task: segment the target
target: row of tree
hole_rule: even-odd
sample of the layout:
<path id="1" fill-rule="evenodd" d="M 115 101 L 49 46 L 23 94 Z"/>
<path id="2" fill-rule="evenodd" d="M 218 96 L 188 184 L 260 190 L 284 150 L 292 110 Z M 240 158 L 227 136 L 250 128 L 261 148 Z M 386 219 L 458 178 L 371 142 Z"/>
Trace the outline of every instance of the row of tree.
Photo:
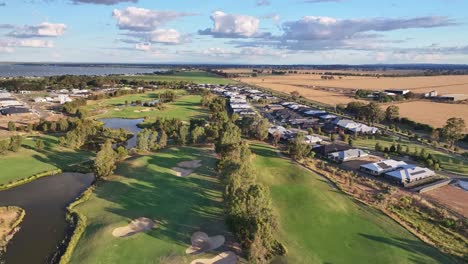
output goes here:
<path id="1" fill-rule="evenodd" d="M 0 155 L 3 155 L 7 153 L 7 151 L 18 152 L 20 149 L 22 145 L 23 139 L 21 136 L 17 135 L 13 136 L 12 136 L 7 140 L 0 140 Z"/>

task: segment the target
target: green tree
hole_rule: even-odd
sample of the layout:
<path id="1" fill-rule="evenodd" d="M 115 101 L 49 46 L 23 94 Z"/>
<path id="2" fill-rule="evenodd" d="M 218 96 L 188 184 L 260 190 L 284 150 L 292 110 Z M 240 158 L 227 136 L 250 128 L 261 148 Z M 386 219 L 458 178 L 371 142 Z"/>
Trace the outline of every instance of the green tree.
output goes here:
<path id="1" fill-rule="evenodd" d="M 9 121 L 8 124 L 8 129 L 11 133 L 12 132 L 16 131 L 16 125 L 13 121 Z"/>
<path id="2" fill-rule="evenodd" d="M 158 137 L 158 132 L 156 131 L 151 131 L 149 137 L 148 141 L 149 146 L 148 146 L 150 150 L 157 150 L 158 148 L 158 143 L 157 145 Z"/>
<path id="3" fill-rule="evenodd" d="M 167 144 L 168 137 L 165 131 L 161 131 L 161 134 L 159 138 L 158 145 L 160 149 L 164 148 L 168 145 Z"/>
<path id="4" fill-rule="evenodd" d="M 189 133 L 189 127 L 185 125 L 179 127 L 178 136 L 178 143 L 182 145 L 185 145 L 187 142 L 188 137 Z"/>
<path id="5" fill-rule="evenodd" d="M 8 150 L 9 148 L 9 144 L 7 140 L 0 140 L 0 155 L 4 155 Z"/>
<path id="6" fill-rule="evenodd" d="M 268 136 L 268 132 L 269 124 L 268 120 L 263 118 L 256 122 L 254 126 L 254 134 L 255 138 L 261 141 L 265 140 Z"/>
<path id="7" fill-rule="evenodd" d="M 394 105 L 391 105 L 386 108 L 385 115 L 386 120 L 390 121 L 394 121 L 399 118 L 399 107 Z"/>
<path id="8" fill-rule="evenodd" d="M 37 150 L 43 150 L 45 146 L 44 141 L 41 139 L 37 139 L 35 142 L 35 146 Z"/>
<path id="9" fill-rule="evenodd" d="M 456 118 L 455 117 L 448 119 L 445 125 L 442 129 L 442 134 L 445 140 L 449 142 L 451 147 L 459 140 L 463 138 L 466 127 L 464 119 L 460 118 Z"/>
<path id="10" fill-rule="evenodd" d="M 383 120 L 384 116 L 384 114 L 382 110 L 378 104 L 373 102 L 371 103 L 369 103 L 365 108 L 365 114 L 366 118 L 371 124 L 378 123 Z"/>
<path id="11" fill-rule="evenodd" d="M 102 146 L 100 151 L 97 153 L 96 158 L 94 162 L 94 171 L 96 175 L 97 178 L 100 178 L 109 176 L 112 174 L 116 167 L 117 155 L 114 151 L 112 147 L 112 142 L 108 139 Z"/>
<path id="12" fill-rule="evenodd" d="M 149 151 L 150 147 L 150 141 L 149 143 L 151 131 L 150 130 L 145 128 L 146 129 L 141 130 L 137 135 L 137 141 L 136 146 L 138 150 L 143 151 Z"/>
<path id="13" fill-rule="evenodd" d="M 10 139 L 9 150 L 14 152 L 18 152 L 21 147 L 23 139 L 21 136 L 17 135 L 10 137 Z"/>
<path id="14" fill-rule="evenodd" d="M 205 136 L 205 131 L 204 127 L 198 126 L 191 131 L 191 138 L 193 143 L 196 144 L 201 143 L 203 140 Z"/>
<path id="15" fill-rule="evenodd" d="M 290 140 L 289 145 L 289 152 L 292 157 L 296 160 L 300 160 L 308 156 L 311 150 L 311 146 L 305 142 L 305 137 L 303 133 L 299 133 L 294 139 Z"/>
<path id="16" fill-rule="evenodd" d="M 125 147 L 121 146 L 120 145 L 117 149 L 117 160 L 119 161 L 123 161 L 128 156 L 128 152 Z"/>

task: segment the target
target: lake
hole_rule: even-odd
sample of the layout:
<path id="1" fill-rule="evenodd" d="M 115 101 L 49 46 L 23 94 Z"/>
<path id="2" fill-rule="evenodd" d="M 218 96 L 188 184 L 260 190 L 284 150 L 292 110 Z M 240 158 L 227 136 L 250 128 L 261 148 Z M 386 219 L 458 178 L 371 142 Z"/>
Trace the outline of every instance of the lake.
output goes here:
<path id="1" fill-rule="evenodd" d="M 66 207 L 91 185 L 95 177 L 91 174 L 68 173 L 58 174 L 58 175 L 43 177 L 26 184 L 18 186 L 8 190 L 0 191 L 0 206 L 17 206 L 23 208 L 26 214 L 19 230 L 7 246 L 6 253 L 0 257 L 0 263 L 26 263 L 30 264 L 54 262 L 53 258 L 65 237 L 73 231 L 66 219 Z"/>
<path id="2" fill-rule="evenodd" d="M 108 128 L 117 129 L 122 128 L 134 134 L 133 137 L 128 140 L 126 145 L 127 149 L 131 148 L 136 147 L 136 141 L 138 132 L 141 130 L 137 125 L 145 120 L 143 119 L 133 119 L 113 118 L 109 118 L 105 119 L 98 119 L 104 123 L 104 127 Z"/>

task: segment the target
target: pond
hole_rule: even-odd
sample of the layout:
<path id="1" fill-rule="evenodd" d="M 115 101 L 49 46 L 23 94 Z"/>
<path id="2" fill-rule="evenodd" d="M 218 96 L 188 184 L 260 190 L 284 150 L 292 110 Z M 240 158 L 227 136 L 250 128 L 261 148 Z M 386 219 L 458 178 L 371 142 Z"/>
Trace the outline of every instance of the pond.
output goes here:
<path id="1" fill-rule="evenodd" d="M 143 119 L 134 119 L 114 118 L 108 118 L 104 119 L 98 119 L 104 123 L 104 127 L 108 128 L 117 129 L 122 128 L 134 134 L 133 137 L 128 140 L 126 145 L 127 149 L 128 149 L 132 148 L 136 146 L 136 141 L 138 132 L 141 130 L 137 125 L 145 120 Z"/>
<path id="2" fill-rule="evenodd" d="M 29 183 L 15 187 L 11 189 L 0 191 L 0 206 L 18 206 L 24 209 L 26 213 L 20 229 L 9 243 L 4 256 L 0 256 L 0 263 L 26 263 L 30 264 L 55 262 L 54 257 L 67 235 L 73 231 L 66 219 L 66 207 L 78 197 L 85 190 L 91 185 L 95 177 L 91 174 L 69 173 L 64 173 L 56 175 L 40 178 Z"/>

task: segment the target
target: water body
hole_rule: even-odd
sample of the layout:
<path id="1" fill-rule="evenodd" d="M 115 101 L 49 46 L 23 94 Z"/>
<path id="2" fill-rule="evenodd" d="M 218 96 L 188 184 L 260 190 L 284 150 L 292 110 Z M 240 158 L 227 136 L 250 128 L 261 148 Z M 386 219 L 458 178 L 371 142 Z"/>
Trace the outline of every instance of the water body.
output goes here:
<path id="1" fill-rule="evenodd" d="M 31 264 L 50 263 L 53 255 L 57 252 L 57 249 L 70 231 L 72 231 L 66 219 L 66 207 L 72 202 L 85 190 L 91 185 L 95 177 L 91 174 L 64 173 L 59 175 L 44 177 L 8 190 L 0 191 L 0 206 L 18 206 L 24 209 L 26 213 L 20 229 L 9 243 L 7 247 L 5 255 L 0 257 L 0 264 L 3 260 L 6 264 L 26 263 Z"/>
<path id="2" fill-rule="evenodd" d="M 51 76 L 68 75 L 101 75 L 99 76 L 114 74 L 132 74 L 151 73 L 165 70 L 154 67 L 139 67 L 127 65 L 118 66 L 114 65 L 63 65 L 41 64 L 36 65 L 32 64 L 0 64 L 0 77 L 16 77 L 20 76 L 39 77 Z"/>
<path id="3" fill-rule="evenodd" d="M 126 145 L 127 149 L 131 148 L 136 147 L 136 141 L 138 132 L 141 130 L 137 125 L 145 120 L 143 119 L 133 119 L 113 118 L 109 118 L 105 119 L 98 119 L 104 123 L 104 127 L 108 128 L 117 129 L 122 128 L 133 133 L 133 137 L 128 140 Z"/>

